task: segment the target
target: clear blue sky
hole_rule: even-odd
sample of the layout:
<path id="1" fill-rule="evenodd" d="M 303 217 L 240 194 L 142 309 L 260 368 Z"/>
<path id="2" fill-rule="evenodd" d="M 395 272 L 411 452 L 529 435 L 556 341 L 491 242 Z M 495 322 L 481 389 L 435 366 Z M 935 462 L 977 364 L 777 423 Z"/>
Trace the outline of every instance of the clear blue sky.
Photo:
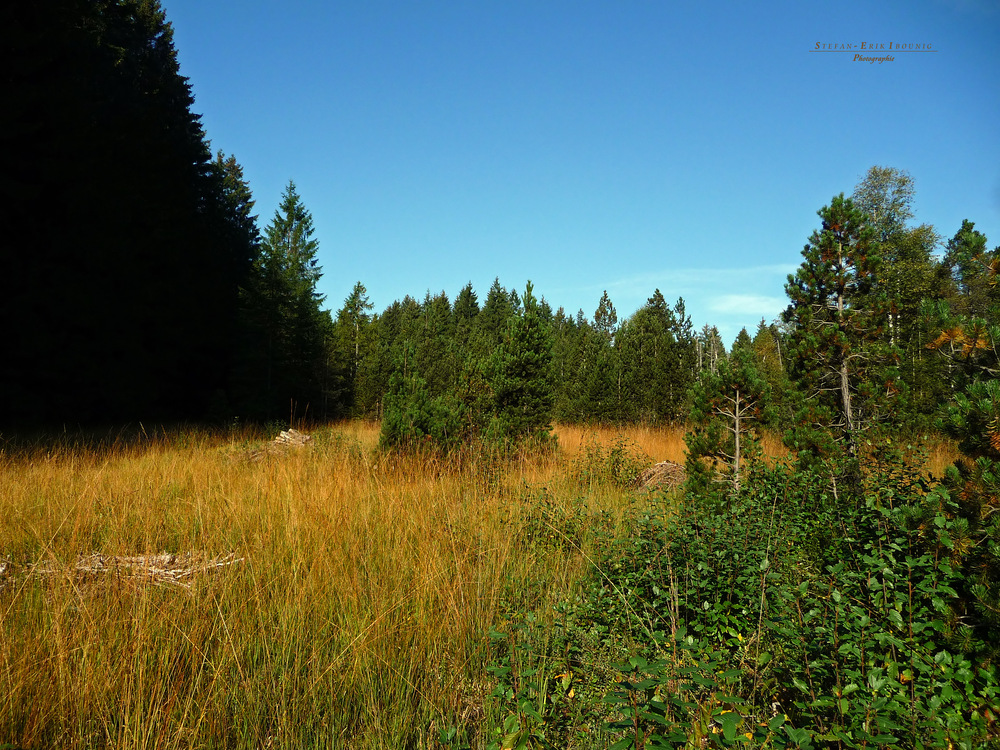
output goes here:
<path id="1" fill-rule="evenodd" d="M 592 315 L 605 288 L 623 319 L 659 288 L 669 301 L 683 295 L 696 325 L 716 324 L 729 345 L 740 328 L 776 317 L 786 304 L 783 287 L 818 219 L 815 212 L 841 191 L 848 194 L 872 164 L 906 169 L 916 181 L 915 217 L 949 239 L 968 217 L 987 235 L 991 247 L 1000 244 L 1000 4 L 995 0 L 911 0 L 895 2 L 669 2 L 665 0 L 380 2 L 308 2 L 297 0 L 162 0 L 212 146 L 238 157 L 254 193 L 263 230 L 291 178 L 315 220 L 328 307 L 336 312 L 357 280 L 364 282 L 377 311 L 402 296 L 444 291 L 452 298 L 470 280 L 483 300 L 494 277 L 520 290 L 529 278 L 552 305 Z M 816 50 L 817 44 L 874 44 L 929 44 L 934 51 L 878 51 L 895 58 L 880 64 L 853 61 L 859 50 Z"/>

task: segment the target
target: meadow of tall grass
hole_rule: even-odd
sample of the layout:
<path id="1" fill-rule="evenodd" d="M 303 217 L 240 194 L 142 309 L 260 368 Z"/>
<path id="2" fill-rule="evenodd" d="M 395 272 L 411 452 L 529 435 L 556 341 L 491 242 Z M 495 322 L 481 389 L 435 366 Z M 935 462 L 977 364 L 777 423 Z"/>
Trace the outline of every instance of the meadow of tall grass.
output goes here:
<path id="1" fill-rule="evenodd" d="M 191 431 L 95 449 L 57 444 L 7 450 L 0 458 L 0 559 L 6 564 L 0 587 L 0 740 L 24 748 L 371 747 L 431 746 L 440 726 L 488 722 L 487 633 L 511 608 L 536 607 L 570 589 L 583 566 L 581 555 L 537 555 L 521 538 L 525 501 L 543 492 L 554 503 L 578 502 L 563 453 L 529 456 L 497 466 L 470 455 L 457 467 L 430 457 L 383 454 L 377 450 L 378 425 L 350 423 L 317 430 L 313 446 L 256 463 L 246 460 L 250 440 Z M 234 554 L 240 562 L 191 575 L 180 585 L 127 571 L 80 572 L 76 561 L 97 552 L 109 558 L 163 553 L 195 553 L 208 560 Z M 586 502 L 605 510 L 627 505 L 628 492 L 610 488 L 590 494 Z"/>
<path id="2" fill-rule="evenodd" d="M 539 503 L 614 526 L 637 498 L 623 483 L 580 483 L 578 467 L 596 446 L 626 442 L 635 461 L 683 461 L 683 433 L 679 429 L 558 427 L 559 449 L 500 462 L 471 451 L 456 459 L 380 452 L 376 424 L 353 422 L 316 429 L 312 446 L 253 463 L 247 456 L 260 435 L 187 430 L 94 447 L 52 441 L 0 451 L 0 746 L 31 748 L 369 748 L 436 747 L 441 730 L 460 725 L 486 737 L 502 718 L 491 714 L 490 633 L 521 611 L 545 619 L 555 602 L 570 595 L 588 567 L 588 529 L 559 549 L 532 543 Z M 191 572 L 178 582 L 131 569 L 79 570 L 78 562 L 96 552 L 108 560 L 165 553 L 233 563 Z"/>

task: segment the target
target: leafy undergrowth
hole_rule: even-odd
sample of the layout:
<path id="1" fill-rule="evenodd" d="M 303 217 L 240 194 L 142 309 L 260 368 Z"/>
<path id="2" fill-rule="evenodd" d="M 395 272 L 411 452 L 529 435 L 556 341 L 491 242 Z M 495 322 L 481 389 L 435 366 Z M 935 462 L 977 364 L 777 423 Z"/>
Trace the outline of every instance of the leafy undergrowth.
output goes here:
<path id="1" fill-rule="evenodd" d="M 552 623 L 542 627 L 529 612 L 494 634 L 496 699 L 506 710 L 506 720 L 496 729 L 493 747 L 666 748 L 736 747 L 803 748 L 1000 748 L 1000 684 L 995 660 L 997 635 L 970 604 L 967 532 L 947 491 L 906 468 L 874 466 L 860 495 L 849 500 L 829 477 L 758 465 L 739 496 L 720 501 L 693 497 L 655 498 L 633 510 L 626 533 L 607 534 L 594 548 L 591 571 L 574 596 L 558 603 Z"/>

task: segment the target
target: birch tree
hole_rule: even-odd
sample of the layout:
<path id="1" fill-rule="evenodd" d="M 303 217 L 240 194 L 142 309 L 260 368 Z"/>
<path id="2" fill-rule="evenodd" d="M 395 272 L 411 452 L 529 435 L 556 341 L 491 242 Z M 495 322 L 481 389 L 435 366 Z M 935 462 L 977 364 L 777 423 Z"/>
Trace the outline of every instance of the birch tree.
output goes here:
<path id="1" fill-rule="evenodd" d="M 734 350 L 730 358 L 720 360 L 715 371 L 707 371 L 693 389 L 692 420 L 697 427 L 686 436 L 688 451 L 688 470 L 696 482 L 709 486 L 716 479 L 730 483 L 734 491 L 740 490 L 747 457 L 759 455 L 755 426 L 762 418 L 769 401 L 769 386 L 756 367 L 752 350 L 748 346 Z"/>

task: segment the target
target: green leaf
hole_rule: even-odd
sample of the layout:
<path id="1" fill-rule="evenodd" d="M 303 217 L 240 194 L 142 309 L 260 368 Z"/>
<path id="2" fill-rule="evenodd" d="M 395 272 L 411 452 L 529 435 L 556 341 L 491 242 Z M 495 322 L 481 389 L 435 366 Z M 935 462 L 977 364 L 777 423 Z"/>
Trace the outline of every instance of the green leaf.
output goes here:
<path id="1" fill-rule="evenodd" d="M 504 737 L 501 743 L 502 750 L 514 750 L 515 747 L 524 747 L 518 744 L 521 741 L 523 732 L 517 731 Z"/>
<path id="2" fill-rule="evenodd" d="M 665 717 L 659 714 L 647 712 L 640 712 L 640 717 L 648 721 L 651 721 L 665 726 L 669 726 L 672 724 Z"/>
<path id="3" fill-rule="evenodd" d="M 748 701 L 745 699 L 737 696 L 725 695 L 716 695 L 716 699 L 721 703 L 725 703 L 737 705 L 742 704 L 746 704 Z"/>
<path id="4" fill-rule="evenodd" d="M 522 712 L 539 722 L 543 722 L 542 718 L 530 701 L 525 700 L 521 702 L 519 707 Z"/>
<path id="5" fill-rule="evenodd" d="M 719 717 L 725 739 L 730 742 L 734 741 L 736 736 L 736 732 L 739 726 L 742 721 L 742 717 L 738 714 L 734 712 L 728 712 Z"/>
<path id="6" fill-rule="evenodd" d="M 629 662 L 632 668 L 636 669 L 641 670 L 646 668 L 648 663 L 646 659 L 638 656 L 630 657 Z"/>

